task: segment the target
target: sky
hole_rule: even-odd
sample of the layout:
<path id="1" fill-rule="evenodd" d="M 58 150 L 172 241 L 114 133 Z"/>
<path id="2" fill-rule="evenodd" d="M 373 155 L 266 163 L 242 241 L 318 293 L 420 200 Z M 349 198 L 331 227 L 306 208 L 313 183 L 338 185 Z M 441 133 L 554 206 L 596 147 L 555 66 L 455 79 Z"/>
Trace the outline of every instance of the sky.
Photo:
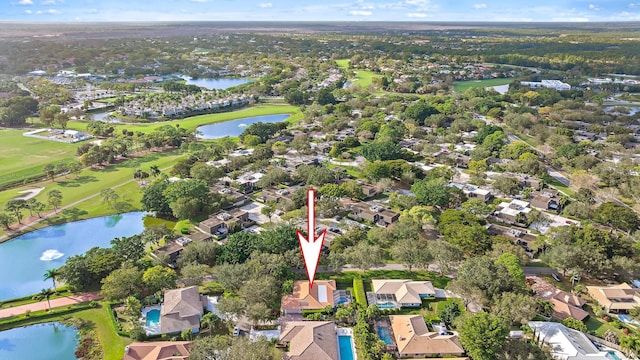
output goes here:
<path id="1" fill-rule="evenodd" d="M 321 0 L 317 1 L 299 0 L 86 0 L 0 0 L 0 21 L 66 22 L 71 21 L 86 22 L 105 21 L 326 21 L 454 21 L 553 22 L 640 21 L 640 0 L 496 0 Z"/>

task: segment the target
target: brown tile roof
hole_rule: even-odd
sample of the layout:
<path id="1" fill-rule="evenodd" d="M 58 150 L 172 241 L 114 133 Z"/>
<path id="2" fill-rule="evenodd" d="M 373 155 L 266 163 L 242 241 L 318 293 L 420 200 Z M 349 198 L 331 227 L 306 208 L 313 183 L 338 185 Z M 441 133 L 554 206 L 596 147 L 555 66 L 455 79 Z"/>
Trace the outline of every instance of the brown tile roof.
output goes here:
<path id="1" fill-rule="evenodd" d="M 337 289 L 335 280 L 315 280 L 313 288 L 309 289 L 309 281 L 298 281 L 294 282 L 293 294 L 282 297 L 281 307 L 283 310 L 292 309 L 322 309 L 329 305 L 334 306 L 333 292 Z M 319 291 L 324 293 L 319 293 Z"/>
<path id="2" fill-rule="evenodd" d="M 185 341 L 158 341 L 160 342 L 133 343 L 127 346 L 123 360 L 187 360 L 189 355 L 189 350 L 193 343 Z"/>
<path id="3" fill-rule="evenodd" d="M 628 310 L 635 307 L 640 306 L 640 289 L 633 288 L 626 283 L 606 287 L 592 286 L 587 286 L 587 289 L 590 295 L 599 303 L 609 310 Z"/>
<path id="4" fill-rule="evenodd" d="M 291 322 L 284 322 L 281 328 L 280 337 L 281 342 L 289 343 L 289 351 L 283 354 L 283 360 L 339 360 L 337 346 L 336 326 L 333 322 L 311 321 L 295 321 Z"/>
<path id="5" fill-rule="evenodd" d="M 161 307 L 161 317 L 160 319 L 161 333 L 170 333 L 179 332 L 186 329 L 199 327 L 200 319 L 203 314 L 203 306 L 197 286 L 193 286 L 185 288 L 169 290 L 165 292 L 164 298 L 164 302 Z"/>
<path id="6" fill-rule="evenodd" d="M 399 354 L 402 356 L 406 356 L 410 355 L 414 356 L 445 355 L 461 355 L 465 352 L 459 341 L 456 332 L 451 335 L 441 335 L 435 332 L 429 331 L 422 315 L 396 315 L 389 317 Z"/>
<path id="7" fill-rule="evenodd" d="M 561 290 L 560 290 L 551 284 L 537 277 L 534 277 L 535 282 L 531 287 L 536 293 L 538 298 L 550 301 L 554 306 L 553 313 L 553 317 L 562 320 L 571 317 L 581 321 L 590 315 L 585 311 L 582 308 L 587 302 L 579 297 Z"/>

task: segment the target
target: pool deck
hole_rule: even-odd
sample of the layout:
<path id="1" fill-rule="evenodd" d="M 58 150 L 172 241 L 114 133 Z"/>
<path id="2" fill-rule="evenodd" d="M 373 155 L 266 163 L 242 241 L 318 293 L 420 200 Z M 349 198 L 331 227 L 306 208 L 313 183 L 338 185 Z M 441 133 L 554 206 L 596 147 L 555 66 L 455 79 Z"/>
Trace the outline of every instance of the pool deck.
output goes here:
<path id="1" fill-rule="evenodd" d="M 336 328 L 336 339 L 338 343 L 338 347 L 339 345 L 339 341 L 338 337 L 341 336 L 347 336 L 351 337 L 351 345 L 352 349 L 351 350 L 353 354 L 353 360 L 357 360 L 357 354 L 355 346 L 355 342 L 353 334 L 353 328 Z"/>
<path id="2" fill-rule="evenodd" d="M 142 327 L 145 331 L 147 335 L 156 335 L 161 334 L 160 323 L 157 324 L 159 325 L 148 327 L 150 326 L 146 326 L 146 317 L 148 312 L 152 310 L 156 310 L 161 311 L 161 305 L 153 305 L 155 306 L 150 306 L 143 308 L 141 312 L 142 316 L 139 320 L 142 324 Z"/>

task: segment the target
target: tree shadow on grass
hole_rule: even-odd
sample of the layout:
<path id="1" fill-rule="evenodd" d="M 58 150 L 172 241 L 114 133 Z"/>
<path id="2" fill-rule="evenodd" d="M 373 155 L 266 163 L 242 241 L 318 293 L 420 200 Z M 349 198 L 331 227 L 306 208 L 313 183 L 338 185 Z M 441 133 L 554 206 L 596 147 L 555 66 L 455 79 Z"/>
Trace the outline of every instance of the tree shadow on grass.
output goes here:
<path id="1" fill-rule="evenodd" d="M 98 180 L 95 176 L 89 175 L 85 175 L 71 180 L 58 182 L 59 185 L 63 187 L 79 187 L 80 185 L 92 182 L 97 182 Z"/>

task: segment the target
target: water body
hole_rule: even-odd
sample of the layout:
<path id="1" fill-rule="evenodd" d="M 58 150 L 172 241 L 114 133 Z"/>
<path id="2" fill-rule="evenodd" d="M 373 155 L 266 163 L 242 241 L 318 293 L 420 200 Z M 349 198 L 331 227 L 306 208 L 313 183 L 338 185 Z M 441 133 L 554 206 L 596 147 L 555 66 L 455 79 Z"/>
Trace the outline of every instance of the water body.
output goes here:
<path id="1" fill-rule="evenodd" d="M 217 89 L 221 89 L 221 90 L 240 85 L 248 83 L 254 81 L 246 78 L 202 78 L 194 79 L 187 76 L 180 76 L 185 80 L 187 85 L 196 85 L 200 87 L 203 87 L 209 90 Z"/>
<path id="2" fill-rule="evenodd" d="M 197 127 L 197 131 L 202 133 L 197 137 L 204 139 L 214 139 L 229 136 L 233 137 L 241 134 L 247 126 L 260 122 L 267 123 L 273 123 L 282 122 L 291 116 L 288 114 L 277 114 L 273 115 L 269 115 L 245 118 Z"/>
<path id="3" fill-rule="evenodd" d="M 20 297 L 40 292 L 41 289 L 53 287 L 51 280 L 43 281 L 43 275 L 47 270 L 57 268 L 63 265 L 66 259 L 71 256 L 81 254 L 93 247 L 111 247 L 110 242 L 114 237 L 130 236 L 140 233 L 144 230 L 143 219 L 145 212 L 133 212 L 124 214 L 96 218 L 47 227 L 23 235 L 0 244 L 0 300 Z"/>
<path id="4" fill-rule="evenodd" d="M 53 322 L 22 327 L 0 332 L 0 359 L 41 360 L 51 359 L 52 360 L 73 360 L 77 359 L 74 354 L 79 342 L 77 329 L 73 327 L 68 327 L 57 322 Z"/>

